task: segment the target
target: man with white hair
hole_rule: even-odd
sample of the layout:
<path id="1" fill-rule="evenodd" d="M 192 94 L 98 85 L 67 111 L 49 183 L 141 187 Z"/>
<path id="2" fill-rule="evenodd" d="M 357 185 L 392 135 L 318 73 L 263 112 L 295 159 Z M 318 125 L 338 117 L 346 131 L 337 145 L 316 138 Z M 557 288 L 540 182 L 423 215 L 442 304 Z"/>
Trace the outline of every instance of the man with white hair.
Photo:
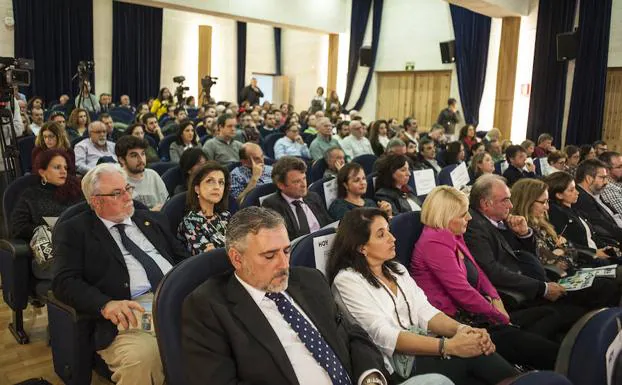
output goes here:
<path id="1" fill-rule="evenodd" d="M 312 142 L 310 146 L 310 154 L 314 161 L 316 161 L 323 158 L 327 150 L 336 147 L 340 147 L 339 141 L 332 134 L 333 127 L 329 119 L 324 117 L 317 119 L 316 123 L 317 133 L 316 138 Z"/>
<path id="2" fill-rule="evenodd" d="M 54 254 L 58 271 L 52 283 L 52 289 L 56 298 L 73 307 L 80 313 L 91 316 L 94 320 L 93 345 L 113 373 L 112 380 L 119 385 L 163 384 L 165 380 L 156 338 L 146 309 L 150 309 L 154 293 L 160 281 L 173 265 L 187 257 L 185 249 L 168 228 L 146 210 L 135 209 L 132 199 L 133 188 L 128 182 L 125 172 L 117 164 L 101 164 L 89 171 L 82 180 L 82 190 L 91 208 L 58 224 L 55 229 Z"/>
<path id="3" fill-rule="evenodd" d="M 74 149 L 76 160 L 76 168 L 77 172 L 83 175 L 96 166 L 101 157 L 108 157 L 117 162 L 117 158 L 115 154 L 115 143 L 107 140 L 108 129 L 105 124 L 100 121 L 92 121 L 88 127 L 89 136 L 90 137 L 79 142 Z"/>
<path id="4" fill-rule="evenodd" d="M 350 124 L 350 135 L 341 141 L 341 146 L 345 153 L 348 161 L 350 161 L 359 156 L 367 154 L 374 154 L 374 153 L 369 140 L 365 136 L 365 128 L 360 120 L 353 120 Z"/>

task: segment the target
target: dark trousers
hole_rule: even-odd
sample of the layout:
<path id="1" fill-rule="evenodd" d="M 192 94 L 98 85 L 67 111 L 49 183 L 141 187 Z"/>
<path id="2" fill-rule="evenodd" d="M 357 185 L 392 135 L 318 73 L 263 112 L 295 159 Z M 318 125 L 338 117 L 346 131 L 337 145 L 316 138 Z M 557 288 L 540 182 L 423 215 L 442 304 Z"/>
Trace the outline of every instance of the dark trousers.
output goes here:
<path id="1" fill-rule="evenodd" d="M 567 292 L 567 295 L 559 300 L 558 302 L 576 305 L 589 309 L 596 309 L 604 307 L 619 306 L 620 302 L 620 288 L 615 279 L 598 277 L 594 279 L 593 283 L 591 287 L 576 291 Z"/>
<path id="2" fill-rule="evenodd" d="M 482 355 L 478 357 L 468 358 L 461 358 L 453 357 L 448 360 L 444 360 L 439 357 L 425 356 L 417 356 L 415 374 L 417 375 L 421 374 L 436 373 L 444 375 L 449 378 L 457 385 L 494 385 L 507 378 L 513 377 L 519 374 L 516 369 L 499 355 L 495 353 L 489 356 Z"/>
<path id="3" fill-rule="evenodd" d="M 489 333 L 498 353 L 510 363 L 542 370 L 550 370 L 554 369 L 556 359 L 559 348 L 559 344 L 543 337 L 537 334 L 525 331 L 515 326 L 505 325 L 497 325 L 488 328 Z"/>
<path id="4" fill-rule="evenodd" d="M 510 315 L 512 323 L 519 326 L 522 330 L 533 333 L 555 342 L 560 342 L 569 329 L 573 326 L 575 322 L 587 312 L 585 308 L 559 303 L 553 303 L 543 300 L 539 300 L 540 305 L 534 304 L 529 307 L 511 312 Z"/>

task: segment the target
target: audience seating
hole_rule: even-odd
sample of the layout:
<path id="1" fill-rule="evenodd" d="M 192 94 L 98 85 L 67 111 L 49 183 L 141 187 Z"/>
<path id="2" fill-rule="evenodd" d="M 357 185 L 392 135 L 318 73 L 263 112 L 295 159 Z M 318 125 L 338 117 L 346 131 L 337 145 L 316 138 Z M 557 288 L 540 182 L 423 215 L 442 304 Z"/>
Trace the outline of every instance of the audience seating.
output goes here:
<path id="1" fill-rule="evenodd" d="M 177 234 L 177 230 L 179 225 L 183 219 L 186 205 L 186 192 L 182 192 L 175 195 L 165 202 L 160 212 L 165 216 L 169 223 L 172 234 Z"/>
<path id="2" fill-rule="evenodd" d="M 183 177 L 179 165 L 175 165 L 163 173 L 161 177 L 167 189 L 169 196 L 173 196 L 175 188 L 182 183 Z"/>
<path id="3" fill-rule="evenodd" d="M 421 222 L 421 212 L 408 212 L 393 217 L 390 222 L 390 230 L 396 239 L 395 240 L 395 248 L 397 260 L 408 269 L 409 267 L 415 243 L 420 236 L 423 229 L 423 225 Z"/>
<path id="4" fill-rule="evenodd" d="M 186 374 L 184 369 L 181 345 L 181 333 L 182 327 L 181 316 L 184 299 L 195 289 L 212 276 L 223 273 L 233 268 L 224 249 L 215 249 L 190 258 L 182 262 L 169 271 L 162 280 L 155 294 L 153 309 L 154 323 L 161 357 L 164 368 L 167 385 L 187 385 Z"/>
<path id="5" fill-rule="evenodd" d="M 498 175 L 503 175 L 502 165 L 504 161 L 498 161 L 497 163 L 496 161 L 494 165 L 495 169 L 494 173 Z"/>
<path id="6" fill-rule="evenodd" d="M 277 186 L 273 183 L 269 183 L 258 186 L 249 193 L 247 195 L 244 200 L 240 205 L 240 209 L 251 206 L 261 206 L 260 202 L 260 198 L 271 194 L 277 191 Z"/>
<path id="7" fill-rule="evenodd" d="M 360 164 L 363 168 L 366 175 L 372 173 L 374 164 L 378 158 L 377 156 L 370 154 L 364 154 L 366 155 L 361 155 L 351 160 L 351 162 L 354 162 Z"/>
<path id="8" fill-rule="evenodd" d="M 316 181 L 309 186 L 308 190 L 317 193 L 321 198 L 323 203 L 325 204 L 326 202 L 325 198 L 324 183 L 330 180 L 334 179 L 334 177 L 326 177 Z"/>
<path id="9" fill-rule="evenodd" d="M 168 123 L 171 118 L 168 114 L 163 114 L 160 118 L 158 122 L 159 126 L 162 128 L 164 128 Z"/>
<path id="10" fill-rule="evenodd" d="M 134 117 L 130 110 L 127 109 L 122 107 L 116 107 L 109 110 L 109 113 L 113 119 L 114 122 L 120 122 L 125 124 L 129 124 L 133 121 Z"/>
<path id="11" fill-rule="evenodd" d="M 187 113 L 188 119 L 194 119 L 197 117 L 198 113 L 198 109 L 196 108 L 187 108 Z"/>
<path id="12" fill-rule="evenodd" d="M 438 176 L 438 180 L 440 185 L 452 186 L 453 188 L 453 182 L 451 176 L 451 172 L 458 166 L 457 164 L 453 164 L 445 167 L 439 172 Z"/>
<path id="13" fill-rule="evenodd" d="M 148 135 L 145 135 L 144 138 L 149 144 L 153 149 L 157 149 L 157 144 L 154 138 Z"/>
<path id="14" fill-rule="evenodd" d="M 241 162 L 229 162 L 226 166 L 229 172 L 233 171 L 236 168 L 241 165 Z"/>
<path id="15" fill-rule="evenodd" d="M 176 135 L 172 134 L 170 134 L 161 139 L 158 146 L 158 155 L 162 161 L 166 161 L 166 162 L 170 161 L 170 153 L 169 151 L 171 143 L 173 143 L 176 139 Z"/>
<path id="16" fill-rule="evenodd" d="M 314 182 L 323 178 L 324 173 L 328 167 L 326 161 L 322 158 L 313 163 L 308 173 L 309 177 L 309 182 L 313 183 Z"/>
<path id="17" fill-rule="evenodd" d="M 50 281 L 40 281 L 33 276 L 31 270 L 32 253 L 28 242 L 16 239 L 10 239 L 11 229 L 11 217 L 19 197 L 27 188 L 37 185 L 40 181 L 37 175 L 27 175 L 18 178 L 7 187 L 4 193 L 2 203 L 3 207 L 5 232 L 7 239 L 0 240 L 0 273 L 2 285 L 3 299 L 12 311 L 12 320 L 7 326 L 19 344 L 25 344 L 29 342 L 29 338 L 24 329 L 23 320 L 23 311 L 27 306 L 30 298 L 36 306 L 41 306 L 41 302 L 45 301 L 44 297 L 50 285 Z"/>
<path id="18" fill-rule="evenodd" d="M 31 135 L 17 139 L 17 148 L 19 152 L 19 164 L 21 171 L 22 175 L 31 172 L 33 167 L 32 162 L 32 150 L 34 149 L 36 137 Z"/>
<path id="19" fill-rule="evenodd" d="M 177 166 L 178 168 L 178 164 L 173 162 L 153 162 L 155 163 L 148 164 L 147 167 L 154 170 L 155 171 L 161 176 L 168 170 Z"/>
<path id="20" fill-rule="evenodd" d="M 306 146 L 310 146 L 313 141 L 316 137 L 316 135 L 308 133 L 304 133 L 304 131 L 301 135 L 303 139 L 303 141 L 308 145 Z"/>
<path id="21" fill-rule="evenodd" d="M 499 385 L 573 385 L 568 379 L 561 375 L 550 371 L 534 371 L 532 372 L 525 373 L 513 379 L 507 380 L 502 381 Z"/>
<path id="22" fill-rule="evenodd" d="M 207 140 L 211 138 L 209 135 L 202 135 L 201 137 L 200 135 L 199 141 L 201 145 L 205 145 L 204 144 Z"/>
<path id="23" fill-rule="evenodd" d="M 272 158 L 265 156 L 264 157 L 264 165 L 273 165 L 275 162 L 276 161 Z"/>
<path id="24" fill-rule="evenodd" d="M 300 238 L 297 242 L 293 242 L 290 254 L 290 266 L 301 266 L 313 268 L 321 268 L 316 265 L 316 260 L 314 248 L 314 239 L 325 235 L 336 234 L 336 227 L 326 227 Z"/>
<path id="25" fill-rule="evenodd" d="M 618 333 L 618 323 L 622 313 L 622 307 L 613 308 L 603 309 L 590 312 L 577 321 L 562 341 L 556 362 L 555 371 L 568 377 L 574 385 L 607 384 L 605 356 L 607 349 Z"/>
<path id="26" fill-rule="evenodd" d="M 88 138 L 88 136 L 83 136 L 76 138 L 71 141 L 71 145 L 72 149 L 75 148 L 76 145 L 83 140 Z"/>
<path id="27" fill-rule="evenodd" d="M 275 158 L 274 153 L 274 147 L 277 140 L 285 136 L 285 134 L 281 132 L 275 132 L 265 137 L 262 147 L 265 155 L 273 159 Z"/>
<path id="28" fill-rule="evenodd" d="M 375 193 L 374 178 L 377 177 L 377 172 L 372 172 L 366 176 L 367 185 L 367 189 L 364 197 L 370 199 L 375 200 Z"/>

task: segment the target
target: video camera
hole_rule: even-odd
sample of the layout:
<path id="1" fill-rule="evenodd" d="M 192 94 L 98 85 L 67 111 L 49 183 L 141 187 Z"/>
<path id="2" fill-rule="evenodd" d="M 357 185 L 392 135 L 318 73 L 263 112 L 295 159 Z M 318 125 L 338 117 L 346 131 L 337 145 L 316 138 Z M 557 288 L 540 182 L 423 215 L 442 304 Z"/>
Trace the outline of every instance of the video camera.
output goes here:
<path id="1" fill-rule="evenodd" d="M 212 77 L 208 75 L 205 76 L 205 77 L 201 79 L 201 84 L 202 88 L 206 89 L 210 89 L 212 86 L 217 84 L 218 83 L 214 80 L 218 80 L 218 77 Z"/>
<path id="2" fill-rule="evenodd" d="M 78 75 L 82 78 L 87 77 L 91 74 L 92 74 L 94 70 L 95 64 L 93 61 L 80 61 L 78 64 L 77 71 Z"/>
<path id="3" fill-rule="evenodd" d="M 30 70 L 34 69 L 34 60 L 28 59 L 5 57 L 0 57 L 0 102 L 6 102 L 10 100 L 14 86 L 30 86 L 31 76 Z"/>
<path id="4" fill-rule="evenodd" d="M 177 103 L 180 107 L 184 105 L 184 93 L 185 91 L 189 91 L 190 87 L 184 87 L 182 83 L 186 80 L 184 76 L 176 76 L 172 78 L 174 82 L 179 84 L 179 86 L 177 86 L 175 91 L 175 95 L 177 99 Z"/>

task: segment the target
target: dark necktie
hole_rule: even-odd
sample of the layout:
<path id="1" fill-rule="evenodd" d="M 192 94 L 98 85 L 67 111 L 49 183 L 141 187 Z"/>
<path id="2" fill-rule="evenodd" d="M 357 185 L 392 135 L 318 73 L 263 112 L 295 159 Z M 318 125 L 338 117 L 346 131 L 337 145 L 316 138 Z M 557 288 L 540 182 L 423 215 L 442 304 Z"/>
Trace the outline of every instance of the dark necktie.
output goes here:
<path id="1" fill-rule="evenodd" d="M 299 236 L 300 235 L 302 235 L 310 233 L 310 230 L 307 217 L 302 206 L 303 202 L 300 200 L 296 200 L 291 203 L 296 207 L 296 215 L 298 219 Z"/>
<path id="2" fill-rule="evenodd" d="M 290 325 L 321 367 L 322 366 L 330 376 L 333 385 L 342 385 L 351 384 L 351 381 L 346 371 L 337 356 L 321 335 L 293 305 L 282 293 L 266 293 L 266 297 L 274 301 L 283 317 Z"/>
<path id="3" fill-rule="evenodd" d="M 125 224 L 117 224 L 115 226 L 119 232 L 123 246 L 128 250 L 130 254 L 138 260 L 145 270 L 149 281 L 151 285 L 151 289 L 155 292 L 159 283 L 163 277 L 163 273 L 155 261 L 144 251 L 129 238 L 125 232 Z"/>

